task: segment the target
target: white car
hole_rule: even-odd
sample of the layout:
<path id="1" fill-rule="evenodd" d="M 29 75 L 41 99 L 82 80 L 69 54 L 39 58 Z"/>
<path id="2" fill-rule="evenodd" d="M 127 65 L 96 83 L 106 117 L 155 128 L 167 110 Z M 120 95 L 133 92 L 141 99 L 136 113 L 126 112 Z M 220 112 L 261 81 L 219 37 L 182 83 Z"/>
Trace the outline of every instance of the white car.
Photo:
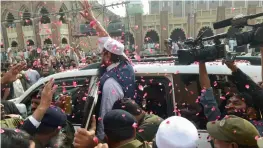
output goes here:
<path id="1" fill-rule="evenodd" d="M 199 117 L 198 113 L 200 110 L 200 105 L 196 101 L 201 91 L 199 81 L 199 68 L 198 64 L 186 65 L 177 65 L 167 62 L 162 64 L 158 63 L 146 63 L 139 63 L 134 65 L 134 69 L 136 74 L 137 93 L 139 97 L 144 97 L 144 92 L 140 90 L 142 85 L 147 92 L 147 95 L 152 97 L 151 101 L 156 102 L 159 106 L 148 106 L 152 109 L 145 111 L 153 112 L 164 118 L 171 116 L 176 115 L 175 107 L 184 110 L 189 107 L 189 112 L 191 112 L 192 116 L 187 116 L 189 120 L 193 121 L 199 130 L 200 136 L 198 143 L 200 148 L 207 148 L 211 146 L 207 139 L 208 135 L 205 128 L 206 123 L 201 121 L 202 117 Z M 58 87 L 55 97 L 57 99 L 59 94 L 67 92 L 71 97 L 70 109 L 68 111 L 68 120 L 76 127 L 80 126 L 85 127 L 89 121 L 96 105 L 98 97 L 98 90 L 97 81 L 98 83 L 97 69 L 71 71 L 54 74 L 40 80 L 32 86 L 21 96 L 10 101 L 12 101 L 21 106 L 25 106 L 29 112 L 32 96 L 35 92 L 40 90 L 46 82 L 53 78 L 55 79 L 55 83 Z M 212 62 L 206 63 L 207 67 L 207 71 L 210 77 L 211 81 L 229 81 L 229 78 L 231 71 L 219 61 L 217 62 Z M 238 67 L 256 82 L 261 81 L 261 66 L 254 66 L 245 62 L 237 63 Z M 215 95 L 218 100 L 222 94 L 220 89 L 215 91 Z M 148 105 L 146 107 L 147 110 Z"/>

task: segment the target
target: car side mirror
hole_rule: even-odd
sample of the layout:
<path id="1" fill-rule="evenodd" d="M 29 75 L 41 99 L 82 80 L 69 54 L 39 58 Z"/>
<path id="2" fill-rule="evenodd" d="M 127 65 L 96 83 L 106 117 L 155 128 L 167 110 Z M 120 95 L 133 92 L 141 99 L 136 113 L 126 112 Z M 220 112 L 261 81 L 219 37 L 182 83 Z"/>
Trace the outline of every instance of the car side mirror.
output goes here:
<path id="1" fill-rule="evenodd" d="M 23 117 L 27 117 L 27 109 L 25 104 L 19 103 L 21 104 L 15 104 L 17 108 Z"/>

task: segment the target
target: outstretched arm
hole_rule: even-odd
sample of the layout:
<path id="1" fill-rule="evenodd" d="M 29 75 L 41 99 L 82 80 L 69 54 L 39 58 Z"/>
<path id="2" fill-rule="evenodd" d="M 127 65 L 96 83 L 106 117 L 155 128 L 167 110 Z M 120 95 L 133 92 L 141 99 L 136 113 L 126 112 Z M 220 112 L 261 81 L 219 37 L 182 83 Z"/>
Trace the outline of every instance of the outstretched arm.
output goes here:
<path id="1" fill-rule="evenodd" d="M 200 84 L 202 89 L 206 89 L 211 87 L 210 80 L 208 76 L 208 74 L 206 68 L 205 63 L 199 63 L 199 76 Z"/>
<path id="2" fill-rule="evenodd" d="M 261 109 L 263 109 L 263 89 L 256 83 L 247 75 L 243 72 L 232 62 L 227 62 L 225 63 L 232 72 L 233 77 L 233 81 L 237 87 L 238 91 L 241 92 L 245 92 L 252 96 L 253 99 L 259 107 Z"/>
<path id="3" fill-rule="evenodd" d="M 204 113 L 208 120 L 209 121 L 213 121 L 218 119 L 221 117 L 221 113 L 218 107 L 218 105 L 215 99 L 213 92 L 213 88 L 211 87 L 210 80 L 208 76 L 208 74 L 206 68 L 205 63 L 199 63 L 199 74 L 200 84 L 202 91 L 200 99 L 200 103 L 203 105 L 204 109 Z"/>
<path id="4" fill-rule="evenodd" d="M 109 34 L 108 33 L 100 23 L 101 22 L 98 22 L 94 16 L 94 15 L 91 9 L 91 6 L 87 0 L 85 0 L 84 3 L 84 11 L 80 12 L 80 13 L 83 17 L 89 21 L 90 21 L 90 25 L 94 27 L 92 28 L 95 28 L 97 32 L 99 37 L 109 37 Z"/>
<path id="5" fill-rule="evenodd" d="M 263 59 L 262 61 L 263 57 L 263 47 L 260 47 L 261 55 L 261 77 L 262 77 L 261 81 L 263 81 Z"/>

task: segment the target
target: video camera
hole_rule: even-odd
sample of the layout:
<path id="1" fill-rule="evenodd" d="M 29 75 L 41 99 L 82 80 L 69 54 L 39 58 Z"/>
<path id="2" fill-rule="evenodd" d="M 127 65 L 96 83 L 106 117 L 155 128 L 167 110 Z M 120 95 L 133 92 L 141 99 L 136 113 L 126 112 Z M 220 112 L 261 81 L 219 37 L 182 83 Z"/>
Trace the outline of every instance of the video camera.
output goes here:
<path id="1" fill-rule="evenodd" d="M 218 29 L 226 27 L 231 25 L 233 27 L 238 28 L 242 28 L 246 26 L 249 26 L 254 28 L 250 31 L 244 32 L 239 32 L 235 34 L 235 37 L 237 42 L 237 46 L 241 46 L 245 45 L 250 44 L 251 47 L 254 48 L 258 46 L 262 46 L 263 44 L 263 23 L 255 24 L 257 25 L 252 25 L 248 24 L 248 20 L 263 16 L 263 13 L 257 13 L 259 14 L 250 15 L 246 16 L 242 15 L 235 16 L 237 17 L 227 19 L 213 24 L 214 29 Z"/>
<path id="2" fill-rule="evenodd" d="M 221 43 L 220 39 L 225 38 L 227 37 L 227 33 L 220 34 L 210 37 L 202 38 L 205 31 L 196 39 L 189 39 L 184 42 L 184 43 L 187 47 L 187 49 L 178 50 L 178 57 L 179 63 L 184 65 L 188 65 L 196 61 L 201 62 L 205 62 L 214 61 L 214 60 L 223 58 L 228 61 L 233 61 L 235 58 L 235 53 L 227 53 L 225 49 L 225 44 Z M 235 35 L 237 42 L 237 46 L 242 46 L 248 44 L 250 44 L 250 46 L 255 47 L 263 45 L 263 23 L 254 25 L 250 25 L 246 22 L 250 19 L 252 19 L 258 17 L 263 16 L 263 12 L 258 14 L 246 16 L 240 15 L 236 17 L 221 21 L 213 24 L 214 29 L 218 29 L 232 25 L 234 27 L 241 28 L 245 26 L 249 26 L 253 27 L 253 30 L 241 33 L 236 33 Z M 214 45 L 205 45 L 204 47 L 203 41 L 209 41 L 207 40 L 212 40 L 214 41 Z"/>
<path id="3" fill-rule="evenodd" d="M 178 57 L 179 63 L 184 65 L 188 65 L 196 61 L 203 62 L 214 61 L 215 59 L 224 58 L 226 55 L 225 45 L 221 43 L 220 39 L 223 38 L 224 38 L 228 35 L 226 33 L 217 35 L 215 36 L 204 38 L 202 38 L 202 37 L 205 32 L 204 32 L 196 39 L 187 39 L 184 43 L 186 48 L 188 49 L 184 49 L 178 50 Z M 214 40 L 214 45 L 203 45 L 203 41 Z"/>

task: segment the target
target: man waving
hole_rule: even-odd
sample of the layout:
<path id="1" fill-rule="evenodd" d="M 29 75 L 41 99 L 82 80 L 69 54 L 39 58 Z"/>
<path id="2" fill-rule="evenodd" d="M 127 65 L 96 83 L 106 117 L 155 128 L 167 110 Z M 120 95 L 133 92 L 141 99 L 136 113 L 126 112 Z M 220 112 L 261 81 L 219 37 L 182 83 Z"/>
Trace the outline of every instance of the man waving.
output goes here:
<path id="1" fill-rule="evenodd" d="M 135 76 L 133 68 L 130 63 L 129 60 L 125 54 L 124 49 L 124 45 L 118 41 L 111 38 L 107 32 L 100 23 L 96 19 L 93 14 L 90 4 L 86 0 L 84 3 L 85 11 L 81 12 L 81 15 L 85 18 L 90 22 L 90 26 L 96 29 L 98 37 L 99 37 L 98 42 L 99 47 L 101 55 L 101 66 L 98 71 L 100 76 L 99 88 L 101 93 L 100 93 L 98 101 L 96 108 L 96 113 L 99 118 L 103 119 L 104 115 L 112 109 L 113 105 L 117 100 L 125 98 L 130 98 L 135 99 Z M 104 130 L 102 120 L 98 121 L 97 135 L 100 140 L 104 140 Z"/>

